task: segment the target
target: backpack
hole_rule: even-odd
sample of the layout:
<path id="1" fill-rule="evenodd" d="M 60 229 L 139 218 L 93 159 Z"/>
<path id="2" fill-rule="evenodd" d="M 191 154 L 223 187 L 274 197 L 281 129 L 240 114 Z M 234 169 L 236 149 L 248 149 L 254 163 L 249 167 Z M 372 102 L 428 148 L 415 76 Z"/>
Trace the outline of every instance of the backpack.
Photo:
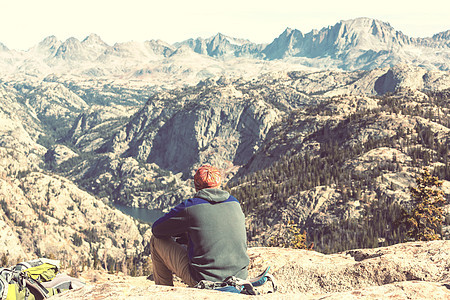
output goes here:
<path id="1" fill-rule="evenodd" d="M 245 280 L 232 276 L 227 277 L 224 281 L 220 282 L 214 282 L 206 280 L 202 280 L 194 287 L 202 289 L 209 289 L 219 291 L 227 292 L 244 294 L 249 295 L 257 295 L 261 294 L 255 288 L 263 285 L 269 281 L 272 283 L 272 290 L 268 293 L 276 292 L 277 288 L 274 277 L 267 272 L 270 270 L 270 265 L 257 277 Z"/>
<path id="2" fill-rule="evenodd" d="M 78 279 L 63 274 L 59 274 L 60 262 L 57 260 L 52 260 L 44 258 L 40 258 L 34 260 L 20 263 L 11 268 L 0 268 L 0 300 L 41 300 L 66 290 L 82 287 L 84 283 Z"/>

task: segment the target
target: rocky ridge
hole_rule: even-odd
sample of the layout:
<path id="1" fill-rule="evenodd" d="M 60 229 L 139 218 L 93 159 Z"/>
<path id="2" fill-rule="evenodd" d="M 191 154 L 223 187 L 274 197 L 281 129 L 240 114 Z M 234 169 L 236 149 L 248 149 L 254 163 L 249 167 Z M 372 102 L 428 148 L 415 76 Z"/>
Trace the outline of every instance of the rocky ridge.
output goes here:
<path id="1" fill-rule="evenodd" d="M 206 39 L 199 38 L 195 39 L 191 39 L 184 41 L 180 43 L 176 43 L 175 46 L 179 46 L 186 45 L 197 53 L 206 55 L 214 57 L 222 57 L 233 56 L 237 57 L 244 56 L 252 56 L 261 57 L 260 53 L 265 46 L 261 44 L 259 45 L 253 43 L 248 40 L 233 38 L 219 33 L 213 37 Z"/>
<path id="2" fill-rule="evenodd" d="M 4 175 L 0 180 L 0 194 L 2 235 L 0 239 L 1 248 L 10 263 L 33 259 L 34 255 L 50 257 L 56 257 L 62 261 L 65 266 L 86 264 L 91 265 L 95 257 L 106 260 L 112 258 L 119 260 L 124 259 L 126 254 L 131 255 L 137 251 L 142 252 L 145 246 L 144 239 L 135 220 L 110 207 L 105 203 L 81 190 L 68 180 L 52 175 L 47 175 L 40 172 L 32 172 L 12 180 Z"/>
<path id="3" fill-rule="evenodd" d="M 144 81 L 159 85 L 163 82 L 167 86 L 177 85 L 180 80 L 194 85 L 201 80 L 214 76 L 239 74 L 251 77 L 259 73 L 286 70 L 299 70 L 307 68 L 354 70 L 369 70 L 377 68 L 391 67 L 400 64 L 407 64 L 424 67 L 430 70 L 449 70 L 449 41 L 447 32 L 436 33 L 432 38 L 410 38 L 387 23 L 367 17 L 341 21 L 330 26 L 304 34 L 298 30 L 288 28 L 269 44 L 255 44 L 248 40 L 231 37 L 219 33 L 215 36 L 206 39 L 200 38 L 183 41 L 172 45 L 160 40 L 153 40 L 142 42 L 127 42 L 108 45 L 98 36 L 93 34 L 80 41 L 73 37 L 61 42 L 54 36 L 50 36 L 27 51 L 10 50 L 5 46 L 1 47 L 0 60 L 4 76 L 17 75 L 32 78 L 41 78 L 54 74 L 87 78 L 109 78 Z"/>
<path id="4" fill-rule="evenodd" d="M 270 265 L 279 287 L 278 292 L 259 296 L 248 296 L 209 291 L 198 290 L 182 287 L 181 282 L 175 287 L 156 286 L 152 281 L 122 277 L 98 279 L 97 283 L 90 283 L 84 288 L 53 297 L 55 299 L 91 299 L 96 296 L 111 297 L 118 299 L 154 299 L 168 296 L 172 299 L 214 299 L 221 298 L 294 299 L 372 299 L 376 298 L 391 299 L 446 299 L 450 296 L 448 267 L 450 250 L 448 241 L 435 241 L 433 242 L 407 243 L 374 249 L 357 249 L 330 255 L 326 255 L 312 251 L 277 248 L 250 248 L 249 253 L 251 260 L 250 271 L 251 275 L 255 275 L 264 267 Z M 266 290 L 260 289 L 261 293 Z"/>

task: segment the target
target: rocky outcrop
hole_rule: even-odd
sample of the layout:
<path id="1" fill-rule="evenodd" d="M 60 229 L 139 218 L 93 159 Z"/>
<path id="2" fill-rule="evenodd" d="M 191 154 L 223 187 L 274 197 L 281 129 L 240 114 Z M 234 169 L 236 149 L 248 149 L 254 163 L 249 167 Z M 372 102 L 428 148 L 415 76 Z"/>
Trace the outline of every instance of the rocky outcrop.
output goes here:
<path id="1" fill-rule="evenodd" d="M 122 300 L 129 299 L 159 299 L 163 298 L 178 299 L 253 299 L 302 299 L 311 300 L 328 299 L 332 300 L 351 299 L 406 299 L 425 299 L 430 298 L 444 300 L 449 298 L 450 294 L 446 284 L 439 283 L 411 281 L 372 287 L 345 292 L 324 294 L 320 295 L 311 295 L 299 293 L 279 294 L 268 294 L 261 296 L 249 296 L 213 291 L 195 290 L 178 287 L 166 287 L 146 284 L 137 286 L 134 280 L 126 281 L 124 280 L 118 283 L 114 282 L 101 284 L 84 288 L 82 290 L 65 293 L 57 296 L 54 296 L 50 299 L 92 299 L 96 297 L 109 297 Z"/>
<path id="2" fill-rule="evenodd" d="M 42 83 L 42 85 L 37 87 L 31 91 L 32 92 L 24 97 L 28 100 L 26 102 L 38 115 L 48 117 L 57 117 L 61 119 L 68 116 L 70 114 L 77 114 L 81 111 L 88 108 L 88 106 L 86 102 L 72 91 L 63 85 L 56 83 Z"/>
<path id="3" fill-rule="evenodd" d="M 0 225 L 3 229 L 0 241 L 2 251 L 7 252 L 10 264 L 20 260 L 32 259 L 36 256 L 58 257 L 66 264 L 79 265 L 93 260 L 94 255 L 105 259 L 109 257 L 119 260 L 124 257 L 125 253 L 132 254 L 143 250 L 143 238 L 138 228 L 136 221 L 81 190 L 68 180 L 60 177 L 47 175 L 37 172 L 33 172 L 20 179 L 12 180 L 8 178 L 0 178 L 0 200 L 1 206 Z"/>
<path id="4" fill-rule="evenodd" d="M 435 241 L 424 243 L 405 243 L 382 248 L 351 250 L 338 254 L 324 255 L 316 252 L 300 251 L 295 251 L 284 249 L 254 248 L 250 255 L 253 263 L 261 266 L 265 264 L 273 266 L 273 274 L 279 281 L 280 292 L 290 292 L 294 291 L 312 294 L 318 294 L 334 292 L 339 292 L 398 282 L 415 280 L 419 281 L 442 282 L 448 280 L 450 275 L 447 269 L 450 257 L 449 253 L 450 241 Z"/>
<path id="5" fill-rule="evenodd" d="M 276 293 L 255 297 L 265 299 L 372 299 L 376 298 L 391 299 L 448 299 L 450 295 L 450 274 L 448 268 L 450 261 L 450 241 L 434 241 L 399 244 L 388 247 L 369 249 L 357 249 L 335 254 L 326 255 L 312 251 L 277 248 L 250 248 L 249 253 L 251 261 L 250 270 L 250 276 L 254 275 L 267 266 L 271 266 L 271 272 L 277 280 L 278 289 Z M 204 291 L 181 287 L 179 283 L 176 287 L 155 286 L 151 281 L 144 282 L 140 279 L 133 279 L 119 276 L 105 278 L 106 282 L 99 280 L 97 284 L 91 282 L 86 287 L 54 297 L 54 299 L 91 299 L 97 295 L 106 295 L 119 299 L 126 299 L 130 298 L 145 299 L 169 298 L 174 299 L 207 299 L 249 297 L 211 291 Z M 266 288 L 262 287 L 259 291 L 264 292 Z"/>
<path id="6" fill-rule="evenodd" d="M 97 150 L 103 145 L 112 134 L 120 129 L 131 115 L 136 112 L 135 108 L 127 106 L 115 105 L 106 106 L 98 105 L 93 105 L 88 109 L 78 115 L 66 137 L 66 138 L 71 140 L 75 147 L 80 148 L 85 152 L 89 152 Z"/>
<path id="7" fill-rule="evenodd" d="M 48 164 L 52 164 L 59 165 L 65 161 L 78 156 L 78 155 L 69 148 L 63 145 L 56 145 L 45 154 L 45 162 Z"/>

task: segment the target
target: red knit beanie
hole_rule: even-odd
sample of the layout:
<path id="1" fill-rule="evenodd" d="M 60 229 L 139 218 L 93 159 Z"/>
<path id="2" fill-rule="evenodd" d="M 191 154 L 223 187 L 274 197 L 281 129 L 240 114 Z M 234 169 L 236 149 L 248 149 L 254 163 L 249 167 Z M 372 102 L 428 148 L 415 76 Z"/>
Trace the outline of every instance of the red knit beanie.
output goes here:
<path id="1" fill-rule="evenodd" d="M 208 165 L 204 165 L 199 168 L 196 172 L 194 176 L 194 184 L 197 191 L 206 188 L 215 188 L 219 187 L 222 179 L 221 172 L 215 167 Z"/>

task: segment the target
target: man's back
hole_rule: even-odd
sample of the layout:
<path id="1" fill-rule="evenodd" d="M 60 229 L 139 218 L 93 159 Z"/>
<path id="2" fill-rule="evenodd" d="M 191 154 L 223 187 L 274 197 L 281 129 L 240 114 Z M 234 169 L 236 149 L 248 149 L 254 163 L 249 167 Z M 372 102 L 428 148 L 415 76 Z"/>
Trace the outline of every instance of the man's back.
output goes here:
<path id="1" fill-rule="evenodd" d="M 188 253 L 191 274 L 195 280 L 199 281 L 203 279 L 214 281 L 221 281 L 231 275 L 246 279 L 249 260 L 247 255 L 245 219 L 238 201 L 227 192 L 219 189 L 201 189 L 194 197 L 183 202 L 164 217 L 158 220 L 153 226 L 153 234 L 158 238 L 177 235 L 187 232 L 189 237 L 188 248 Z"/>

